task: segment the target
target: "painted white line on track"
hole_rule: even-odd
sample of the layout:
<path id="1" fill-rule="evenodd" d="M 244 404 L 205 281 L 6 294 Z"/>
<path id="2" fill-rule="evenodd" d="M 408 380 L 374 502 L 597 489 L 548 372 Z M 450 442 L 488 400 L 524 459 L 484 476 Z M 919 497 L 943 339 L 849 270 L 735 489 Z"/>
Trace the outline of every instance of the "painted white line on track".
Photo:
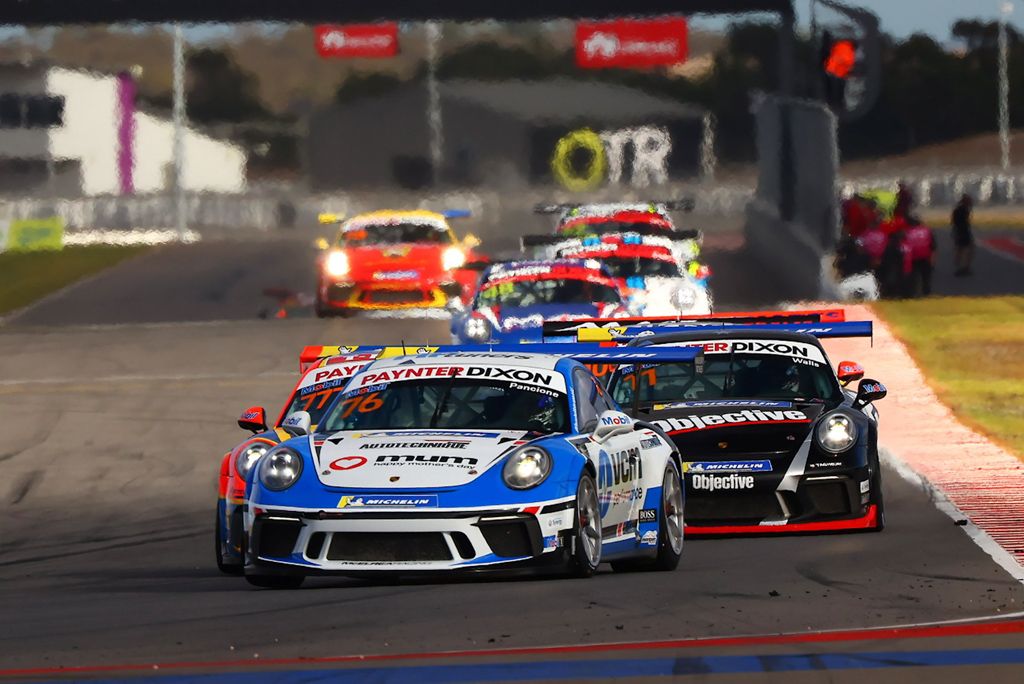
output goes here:
<path id="1" fill-rule="evenodd" d="M 968 537 L 1012 577 L 1024 585 L 1024 569 L 1013 556 L 993 539 L 987 532 L 970 521 L 969 517 L 958 508 L 941 489 L 915 471 L 890 450 L 882 447 L 880 451 L 881 460 L 910 484 L 924 489 L 937 509 L 954 521 L 967 520 L 966 524 L 960 526 Z"/>
<path id="2" fill-rule="evenodd" d="M 81 383 L 112 384 L 130 382 L 163 382 L 186 381 L 210 381 L 236 379 L 244 378 L 249 379 L 268 379 L 280 377 L 297 377 L 297 371 L 270 371 L 259 373 L 226 373 L 192 374 L 138 375 L 129 375 L 77 378 L 70 377 L 58 378 L 14 379 L 0 380 L 0 386 L 7 387 L 70 384 Z"/>

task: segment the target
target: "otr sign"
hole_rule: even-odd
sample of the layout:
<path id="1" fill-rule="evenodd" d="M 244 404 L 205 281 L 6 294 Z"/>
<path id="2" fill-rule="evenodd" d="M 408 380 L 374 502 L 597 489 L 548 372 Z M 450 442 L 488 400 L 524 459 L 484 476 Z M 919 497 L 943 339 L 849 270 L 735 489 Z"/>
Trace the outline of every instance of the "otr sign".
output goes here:
<path id="1" fill-rule="evenodd" d="M 551 161 L 551 167 L 555 180 L 567 189 L 577 191 L 593 189 L 606 181 L 612 184 L 619 184 L 623 182 L 626 149 L 632 148 L 632 160 L 628 182 L 635 188 L 668 182 L 668 157 L 672 149 L 672 143 L 668 132 L 664 127 L 650 126 L 641 126 L 599 132 L 584 128 L 572 131 L 557 142 Z M 583 164 L 578 163 L 581 157 L 586 158 Z"/>

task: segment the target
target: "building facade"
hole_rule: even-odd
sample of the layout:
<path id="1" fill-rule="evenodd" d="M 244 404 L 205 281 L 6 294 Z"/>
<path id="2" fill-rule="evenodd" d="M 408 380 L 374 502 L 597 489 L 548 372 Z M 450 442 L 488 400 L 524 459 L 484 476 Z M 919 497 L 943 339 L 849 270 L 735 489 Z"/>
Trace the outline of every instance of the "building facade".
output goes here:
<path id="1" fill-rule="evenodd" d="M 113 75 L 43 64 L 0 64 L 0 194 L 47 195 L 64 197 L 161 193 L 173 189 L 174 126 L 168 118 L 136 108 L 134 82 L 128 73 Z M 233 193 L 245 190 L 246 153 L 238 144 L 213 138 L 188 126 L 184 135 L 184 188 L 190 191 Z"/>

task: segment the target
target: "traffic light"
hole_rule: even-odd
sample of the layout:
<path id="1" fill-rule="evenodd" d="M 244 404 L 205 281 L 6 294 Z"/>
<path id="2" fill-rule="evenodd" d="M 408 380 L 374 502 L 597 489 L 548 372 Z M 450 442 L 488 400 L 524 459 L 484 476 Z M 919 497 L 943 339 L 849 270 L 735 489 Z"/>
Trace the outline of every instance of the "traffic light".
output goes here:
<path id="1" fill-rule="evenodd" d="M 853 76 L 858 65 L 858 42 L 852 38 L 834 36 L 826 30 L 822 35 L 821 56 L 820 64 L 825 100 L 828 105 L 839 112 L 846 108 L 845 93 L 848 79 Z"/>

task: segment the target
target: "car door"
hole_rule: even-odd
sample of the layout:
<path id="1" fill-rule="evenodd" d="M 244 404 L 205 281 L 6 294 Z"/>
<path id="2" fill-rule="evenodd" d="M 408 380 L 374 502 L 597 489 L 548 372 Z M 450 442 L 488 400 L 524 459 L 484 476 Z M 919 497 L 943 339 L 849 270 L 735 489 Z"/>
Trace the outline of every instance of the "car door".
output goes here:
<path id="1" fill-rule="evenodd" d="M 589 456 L 597 471 L 597 483 L 602 518 L 603 536 L 605 543 L 633 533 L 643 498 L 642 480 L 643 474 L 642 451 L 639 447 L 639 433 L 633 431 L 609 437 L 602 443 L 588 442 Z M 581 368 L 576 370 L 574 376 L 574 387 L 579 414 L 581 430 L 592 431 L 603 412 L 616 409 L 605 391 L 589 372 Z"/>

